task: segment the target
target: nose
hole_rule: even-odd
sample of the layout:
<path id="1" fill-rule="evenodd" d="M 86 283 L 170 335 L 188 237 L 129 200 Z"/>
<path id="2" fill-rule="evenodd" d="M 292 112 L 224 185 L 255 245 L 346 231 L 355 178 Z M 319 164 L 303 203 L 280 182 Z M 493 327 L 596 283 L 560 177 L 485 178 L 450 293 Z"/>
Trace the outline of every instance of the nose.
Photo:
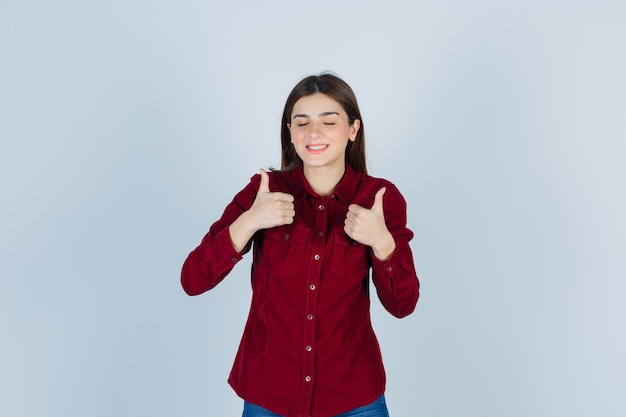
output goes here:
<path id="1" fill-rule="evenodd" d="M 321 133 L 320 124 L 317 122 L 311 122 L 310 127 L 310 129 L 308 135 L 311 138 L 317 138 L 321 137 Z"/>

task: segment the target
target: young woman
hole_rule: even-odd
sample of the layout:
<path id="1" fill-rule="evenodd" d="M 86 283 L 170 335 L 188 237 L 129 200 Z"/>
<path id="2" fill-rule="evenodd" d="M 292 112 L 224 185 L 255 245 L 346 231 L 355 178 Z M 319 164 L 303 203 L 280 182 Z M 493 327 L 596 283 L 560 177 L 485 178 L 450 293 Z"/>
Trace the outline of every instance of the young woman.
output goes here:
<path id="1" fill-rule="evenodd" d="M 397 188 L 388 181 L 368 176 L 365 159 L 363 123 L 354 93 L 345 82 L 332 74 L 305 77 L 290 93 L 284 109 L 281 132 L 282 150 L 282 170 L 273 172 L 260 171 L 243 190 L 238 193 L 196 249 L 190 253 L 182 269 L 182 286 L 189 295 L 197 295 L 215 287 L 249 251 L 253 250 L 251 307 L 241 342 L 228 382 L 244 401 L 244 417 L 262 416 L 308 417 L 388 416 L 384 398 L 385 375 L 378 343 L 370 322 L 369 270 L 381 304 L 394 316 L 401 318 L 413 312 L 419 295 L 419 286 L 408 241 L 414 236 L 406 226 L 406 203 Z"/>

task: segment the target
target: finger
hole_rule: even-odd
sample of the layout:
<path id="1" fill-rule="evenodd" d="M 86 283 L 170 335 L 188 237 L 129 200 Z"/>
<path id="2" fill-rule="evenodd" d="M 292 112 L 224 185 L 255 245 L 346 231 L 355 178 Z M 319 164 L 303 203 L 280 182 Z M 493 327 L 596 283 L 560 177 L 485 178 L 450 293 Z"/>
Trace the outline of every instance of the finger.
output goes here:
<path id="1" fill-rule="evenodd" d="M 348 213 L 352 213 L 357 214 L 364 209 L 360 206 L 355 204 L 351 204 L 348 208 Z"/>
<path id="2" fill-rule="evenodd" d="M 356 220 L 357 216 L 357 214 L 353 212 L 348 212 L 346 215 L 346 221 L 352 221 Z"/>
<path id="3" fill-rule="evenodd" d="M 269 187 L 269 176 L 267 172 L 262 169 L 260 171 L 261 181 L 259 187 L 258 193 L 268 193 L 270 192 Z"/>
<path id="4" fill-rule="evenodd" d="M 386 190 L 386 187 L 381 187 L 383 188 L 379 189 L 375 196 L 374 205 L 373 203 L 372 210 L 374 210 L 383 213 L 383 196 Z"/>
<path id="5" fill-rule="evenodd" d="M 278 209 L 286 213 L 294 212 L 295 213 L 294 207 L 292 203 L 288 203 L 284 202 L 278 204 Z"/>
<path id="6" fill-rule="evenodd" d="M 289 203 L 293 203 L 294 199 L 294 197 L 290 194 L 279 192 L 274 192 L 275 198 L 279 201 L 281 201 Z"/>
<path id="7" fill-rule="evenodd" d="M 295 216 L 295 212 L 293 211 L 283 211 L 282 215 L 281 216 L 281 224 L 289 224 L 293 223 Z"/>
<path id="8" fill-rule="evenodd" d="M 344 229 L 349 229 L 349 230 L 351 234 L 355 232 L 359 226 L 358 223 L 352 220 L 348 219 L 347 218 L 344 222 Z"/>

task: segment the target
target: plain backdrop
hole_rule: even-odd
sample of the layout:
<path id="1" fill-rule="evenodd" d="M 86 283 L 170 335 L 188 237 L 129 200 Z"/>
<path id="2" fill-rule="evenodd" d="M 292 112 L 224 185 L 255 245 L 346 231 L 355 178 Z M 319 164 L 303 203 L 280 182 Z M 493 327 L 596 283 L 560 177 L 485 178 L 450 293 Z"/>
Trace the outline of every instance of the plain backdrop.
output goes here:
<path id="1" fill-rule="evenodd" d="M 363 113 L 370 174 L 393 181 L 405 196 L 422 294 L 414 315 L 401 320 L 390 317 L 373 298 L 372 314 L 388 373 L 387 400 L 392 417 L 590 416 L 619 417 L 626 415 L 626 302 L 626 4 L 619 0 L 433 1 L 148 1 L 0 0 L 0 415 L 26 417 L 239 416 L 243 404 L 226 383 L 250 303 L 249 257 L 217 288 L 196 298 L 185 296 L 178 281 L 182 263 L 229 201 L 259 169 L 280 166 L 279 122 L 286 95 L 303 76 L 331 70 L 354 87 Z"/>

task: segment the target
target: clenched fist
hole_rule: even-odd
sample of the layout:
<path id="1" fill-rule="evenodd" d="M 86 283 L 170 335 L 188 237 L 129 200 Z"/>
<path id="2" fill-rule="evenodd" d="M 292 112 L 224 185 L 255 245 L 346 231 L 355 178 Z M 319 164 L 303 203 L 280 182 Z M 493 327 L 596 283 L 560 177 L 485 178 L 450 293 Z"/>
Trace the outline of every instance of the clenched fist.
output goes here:
<path id="1" fill-rule="evenodd" d="M 375 256 L 381 260 L 387 260 L 395 249 L 395 242 L 392 235 L 387 228 L 384 217 L 383 198 L 386 188 L 383 187 L 376 193 L 373 206 L 369 209 L 353 204 L 349 206 L 344 225 L 344 230 L 349 237 L 360 243 L 371 247 Z"/>
<path id="2" fill-rule="evenodd" d="M 260 186 L 253 204 L 248 213 L 254 220 L 257 229 L 259 230 L 292 223 L 295 215 L 294 204 L 293 205 L 294 197 L 290 194 L 279 192 L 271 192 L 269 189 L 269 174 L 263 170 L 260 171 L 261 179 Z"/>
<path id="3" fill-rule="evenodd" d="M 261 179 L 259 187 L 254 201 L 250 209 L 241 214 L 229 227 L 231 241 L 236 251 L 241 252 L 251 238 L 258 230 L 265 229 L 292 223 L 295 215 L 294 203 L 294 197 L 290 194 L 279 192 L 271 192 L 269 188 L 269 177 L 268 173 L 261 169 L 260 173 Z"/>

